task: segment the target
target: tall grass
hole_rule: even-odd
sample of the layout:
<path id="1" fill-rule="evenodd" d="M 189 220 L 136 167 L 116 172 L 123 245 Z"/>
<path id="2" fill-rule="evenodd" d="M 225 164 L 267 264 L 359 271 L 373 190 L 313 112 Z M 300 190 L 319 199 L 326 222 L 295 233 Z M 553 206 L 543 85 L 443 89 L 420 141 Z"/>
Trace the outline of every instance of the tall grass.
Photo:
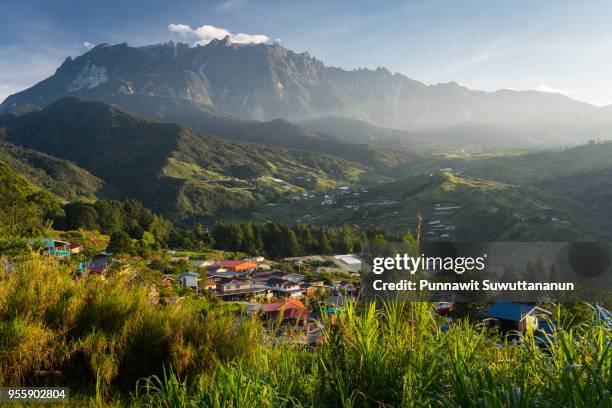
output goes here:
<path id="1" fill-rule="evenodd" d="M 151 389 L 146 392 L 148 406 L 262 407 L 283 405 L 325 407 L 417 407 L 428 406 L 451 407 L 611 407 L 612 353 L 609 329 L 595 323 L 565 330 L 560 328 L 550 335 L 548 346 L 540 346 L 533 332 L 527 332 L 520 340 L 520 344 L 499 344 L 500 338 L 485 328 L 466 321 L 456 322 L 447 333 L 440 332 L 437 318 L 427 303 L 389 302 L 381 305 L 368 304 L 361 309 L 352 304 L 338 316 L 336 325 L 328 327 L 326 343 L 314 351 L 288 346 L 261 349 L 255 364 L 220 364 L 212 374 L 202 374 L 185 388 L 185 400 L 177 405 L 165 405 L 164 394 Z M 254 393 L 245 401 L 244 394 Z"/>
<path id="2" fill-rule="evenodd" d="M 119 398 L 128 405 L 158 407 L 446 407 L 612 407 L 612 357 L 610 329 L 594 322 L 559 326 L 548 336 L 546 345 L 541 345 L 533 332 L 527 332 L 517 345 L 501 344 L 499 336 L 473 321 L 458 320 L 444 334 L 430 304 L 395 301 L 347 306 L 325 330 L 325 343 L 313 350 L 294 343 L 277 343 L 263 336 L 259 321 L 203 304 L 204 300 L 187 298 L 175 305 L 158 305 L 150 303 L 150 285 L 127 282 L 119 276 L 104 280 L 93 277 L 73 281 L 68 267 L 34 255 L 21 261 L 16 269 L 2 275 L 0 285 L 0 384 L 5 385 L 72 385 L 93 406 L 103 406 Z"/>
<path id="3" fill-rule="evenodd" d="M 161 376 L 165 367 L 172 367 L 178 375 L 212 372 L 220 363 L 235 361 L 251 361 L 256 355 L 260 332 L 255 320 L 247 319 L 237 322 L 236 316 L 219 309 L 208 310 L 202 299 L 187 298 L 177 305 L 157 305 L 150 302 L 151 287 L 146 284 L 135 284 L 121 276 L 105 279 L 95 276 L 73 280 L 70 266 L 45 257 L 32 255 L 18 261 L 16 269 L 0 273 L 0 385 L 55 384 L 69 385 L 93 392 L 96 387 L 102 396 L 118 391 L 131 392 L 139 378 L 155 375 Z"/>

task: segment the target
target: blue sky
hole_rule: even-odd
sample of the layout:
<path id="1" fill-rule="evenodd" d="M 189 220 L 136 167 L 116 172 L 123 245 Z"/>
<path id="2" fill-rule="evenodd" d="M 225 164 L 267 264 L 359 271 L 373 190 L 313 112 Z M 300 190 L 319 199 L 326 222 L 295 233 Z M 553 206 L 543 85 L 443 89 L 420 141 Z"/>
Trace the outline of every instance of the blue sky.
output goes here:
<path id="1" fill-rule="evenodd" d="M 383 66 L 429 84 L 454 81 L 474 89 L 491 90 L 503 88 L 559 91 L 573 98 L 601 105 L 612 103 L 612 1 L 517 1 L 512 2 L 415 0 L 411 1 L 270 1 L 228 0 L 224 1 L 160 0 L 134 1 L 5 0 L 0 11 L 0 101 L 9 94 L 26 88 L 52 74 L 67 56 L 76 56 L 86 52 L 88 44 L 127 42 L 134 46 L 168 41 L 205 42 L 208 34 L 229 31 L 237 38 L 281 40 L 285 47 L 298 51 L 307 51 L 327 64 L 347 68 Z M 196 32 L 203 25 L 214 26 Z M 237 32 L 251 35 L 239 37 Z"/>

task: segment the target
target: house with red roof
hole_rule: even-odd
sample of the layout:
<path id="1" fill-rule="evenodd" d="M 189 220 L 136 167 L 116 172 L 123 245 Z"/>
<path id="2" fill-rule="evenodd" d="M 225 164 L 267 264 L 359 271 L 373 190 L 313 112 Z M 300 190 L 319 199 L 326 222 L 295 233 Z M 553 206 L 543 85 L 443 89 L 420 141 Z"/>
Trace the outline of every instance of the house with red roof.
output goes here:
<path id="1" fill-rule="evenodd" d="M 275 319 L 303 321 L 307 321 L 309 317 L 309 311 L 301 301 L 293 298 L 285 298 L 276 302 L 263 305 L 263 313 L 266 318 L 271 319 Z"/>

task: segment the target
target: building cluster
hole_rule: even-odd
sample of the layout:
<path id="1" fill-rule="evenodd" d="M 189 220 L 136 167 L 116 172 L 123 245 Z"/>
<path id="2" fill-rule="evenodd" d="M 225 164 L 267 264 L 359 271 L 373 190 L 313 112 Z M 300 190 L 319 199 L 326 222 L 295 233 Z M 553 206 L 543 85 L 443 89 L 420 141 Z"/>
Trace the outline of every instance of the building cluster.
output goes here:
<path id="1" fill-rule="evenodd" d="M 454 223 L 454 214 L 457 210 L 461 210 L 461 206 L 451 205 L 443 205 L 438 203 L 434 205 L 430 218 L 425 225 L 424 231 L 429 240 L 438 240 L 440 239 L 448 241 L 453 238 L 453 232 L 455 231 L 456 227 Z"/>
<path id="2" fill-rule="evenodd" d="M 32 246 L 38 248 L 41 254 L 62 260 L 68 259 L 71 256 L 82 253 L 83 247 L 77 244 L 51 238 L 43 238 L 41 239 L 34 239 L 29 242 Z M 107 252 L 101 252 L 89 257 L 88 261 L 79 262 L 77 272 L 80 274 L 89 273 L 102 275 L 107 272 L 113 262 L 113 257 L 111 253 Z"/>
<path id="3" fill-rule="evenodd" d="M 274 298 L 283 298 L 300 299 L 325 294 L 340 292 L 352 295 L 356 292 L 357 288 L 352 282 L 344 281 L 334 281 L 332 285 L 326 285 L 323 280 L 308 278 L 303 274 L 272 270 L 271 265 L 260 257 L 241 260 L 207 261 L 188 261 L 198 269 L 198 271 L 190 271 L 175 276 L 165 275 L 162 280 L 165 285 L 178 284 L 199 291 L 205 289 L 208 293 L 216 296 L 222 300 L 233 301 L 268 300 Z"/>

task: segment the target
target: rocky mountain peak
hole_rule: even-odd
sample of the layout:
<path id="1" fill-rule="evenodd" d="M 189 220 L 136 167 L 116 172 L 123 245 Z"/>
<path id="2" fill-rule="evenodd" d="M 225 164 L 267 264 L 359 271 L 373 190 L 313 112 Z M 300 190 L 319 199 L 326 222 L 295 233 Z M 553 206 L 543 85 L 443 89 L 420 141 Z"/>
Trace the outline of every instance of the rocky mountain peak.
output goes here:
<path id="1" fill-rule="evenodd" d="M 577 102 L 563 96 L 532 91 L 483 92 L 470 90 L 455 83 L 428 86 L 382 67 L 349 71 L 327 66 L 306 52 L 296 53 L 278 44 L 237 44 L 227 35 L 224 39 L 215 39 L 206 45 L 193 47 L 183 44 L 168 43 L 141 47 L 131 47 L 124 43 L 119 45 L 101 44 L 79 57 L 66 60 L 54 75 L 29 89 L 11 96 L 0 105 L 0 112 L 30 103 L 44 106 L 64 96 L 75 96 L 107 101 L 121 95 L 181 98 L 249 119 L 268 120 L 279 118 L 290 120 L 302 120 L 333 115 L 368 121 L 377 125 L 413 131 L 434 127 L 446 127 L 465 122 L 478 122 L 491 125 L 523 123 L 532 127 L 532 118 L 546 122 L 546 127 L 559 126 L 557 114 L 561 112 L 575 112 L 579 114 L 600 115 L 598 108 Z"/>
<path id="2" fill-rule="evenodd" d="M 210 41 L 207 45 L 207 46 L 214 47 L 231 47 L 233 44 L 230 35 L 226 35 L 224 38 L 220 39 L 214 39 Z"/>

